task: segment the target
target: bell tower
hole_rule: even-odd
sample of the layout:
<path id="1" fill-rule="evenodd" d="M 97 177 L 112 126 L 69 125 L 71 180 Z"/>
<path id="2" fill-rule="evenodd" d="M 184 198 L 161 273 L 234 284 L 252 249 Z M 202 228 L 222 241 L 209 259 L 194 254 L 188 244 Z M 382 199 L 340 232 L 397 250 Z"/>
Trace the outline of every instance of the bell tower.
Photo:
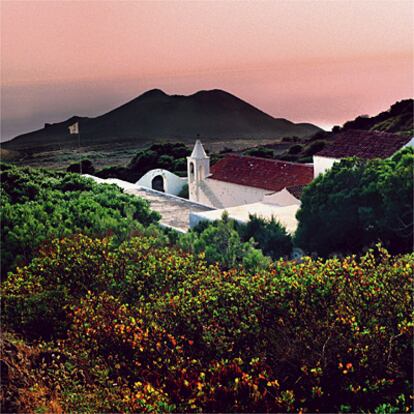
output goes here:
<path id="1" fill-rule="evenodd" d="M 187 170 L 189 193 L 189 200 L 199 202 L 199 192 L 201 183 L 210 173 L 210 160 L 205 151 L 199 139 L 197 139 L 193 150 L 191 154 L 187 159 Z"/>

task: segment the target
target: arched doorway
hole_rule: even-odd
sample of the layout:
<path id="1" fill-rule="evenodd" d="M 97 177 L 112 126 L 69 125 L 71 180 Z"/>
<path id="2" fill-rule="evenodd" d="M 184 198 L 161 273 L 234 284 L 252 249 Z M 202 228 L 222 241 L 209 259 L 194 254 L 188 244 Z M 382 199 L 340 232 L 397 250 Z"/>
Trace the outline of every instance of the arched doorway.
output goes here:
<path id="1" fill-rule="evenodd" d="M 153 189 L 158 191 L 165 192 L 164 183 L 164 178 L 160 175 L 156 176 L 152 179 L 152 185 L 151 183 L 152 189 Z"/>

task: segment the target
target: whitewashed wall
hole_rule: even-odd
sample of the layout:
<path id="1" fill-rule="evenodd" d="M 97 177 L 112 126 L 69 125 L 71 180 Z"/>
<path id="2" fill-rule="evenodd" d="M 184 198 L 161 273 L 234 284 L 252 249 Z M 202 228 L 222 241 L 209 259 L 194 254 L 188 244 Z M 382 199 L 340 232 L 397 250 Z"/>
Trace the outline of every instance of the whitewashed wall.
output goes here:
<path id="1" fill-rule="evenodd" d="M 161 169 L 155 169 L 149 171 L 136 182 L 136 185 L 152 189 L 152 182 L 155 177 L 160 176 L 163 178 L 164 184 L 164 189 L 165 193 L 169 194 L 178 195 L 182 189 L 185 184 L 187 184 L 187 178 L 180 177 L 172 173 L 167 170 Z"/>
<path id="2" fill-rule="evenodd" d="M 254 203 L 262 200 L 265 194 L 271 193 L 271 191 L 262 189 L 235 184 L 208 178 L 194 184 L 194 190 L 190 194 L 190 200 L 215 208 L 224 208 Z"/>
<path id="3" fill-rule="evenodd" d="M 314 178 L 323 173 L 327 170 L 331 168 L 335 162 L 340 162 L 340 160 L 335 158 L 331 158 L 314 155 L 313 158 L 314 174 Z"/>
<path id="4" fill-rule="evenodd" d="M 280 206 L 299 205 L 301 204 L 300 200 L 295 197 L 285 188 L 283 190 L 271 194 L 267 194 L 262 198 L 263 203 L 275 205 Z"/>

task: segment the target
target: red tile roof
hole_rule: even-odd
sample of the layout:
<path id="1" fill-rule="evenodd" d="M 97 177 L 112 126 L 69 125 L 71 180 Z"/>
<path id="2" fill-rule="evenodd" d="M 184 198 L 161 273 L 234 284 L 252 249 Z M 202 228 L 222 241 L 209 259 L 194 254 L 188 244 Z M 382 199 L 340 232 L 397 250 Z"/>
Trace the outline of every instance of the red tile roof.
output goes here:
<path id="1" fill-rule="evenodd" d="M 293 185 L 295 186 L 290 186 L 286 188 L 289 193 L 299 200 L 301 199 L 301 197 L 303 190 L 306 185 Z"/>
<path id="2" fill-rule="evenodd" d="M 209 178 L 221 181 L 227 182 L 274 191 L 279 191 L 286 187 L 296 185 L 305 185 L 311 182 L 313 178 L 313 166 L 270 159 L 229 154 L 211 167 L 212 174 Z"/>
<path id="3" fill-rule="evenodd" d="M 405 137 L 389 133 L 376 131 L 356 130 L 350 130 L 337 133 L 333 137 L 334 141 L 315 155 L 333 158 L 342 158 L 355 156 L 361 158 L 369 159 L 374 158 L 387 158 L 391 156 L 409 142 L 411 137 Z"/>

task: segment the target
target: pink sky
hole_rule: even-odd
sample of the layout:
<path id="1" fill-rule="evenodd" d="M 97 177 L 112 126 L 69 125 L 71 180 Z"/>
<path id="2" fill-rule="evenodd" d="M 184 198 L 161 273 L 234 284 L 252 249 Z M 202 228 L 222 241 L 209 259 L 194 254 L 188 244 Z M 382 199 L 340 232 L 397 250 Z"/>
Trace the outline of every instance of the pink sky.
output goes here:
<path id="1" fill-rule="evenodd" d="M 394 101 L 413 96 L 413 44 L 414 2 L 398 0 L 268 1 L 60 1 L 9 1 L 1 0 L 1 38 L 2 140 L 41 126 L 46 122 L 60 121 L 74 114 L 92 116 L 100 114 L 135 97 L 150 88 L 160 88 L 171 94 L 188 94 L 203 89 L 221 88 L 234 94 L 276 117 L 284 117 L 296 122 L 305 121 L 324 126 L 339 124 L 360 114 L 372 114 L 387 109 Z"/>

